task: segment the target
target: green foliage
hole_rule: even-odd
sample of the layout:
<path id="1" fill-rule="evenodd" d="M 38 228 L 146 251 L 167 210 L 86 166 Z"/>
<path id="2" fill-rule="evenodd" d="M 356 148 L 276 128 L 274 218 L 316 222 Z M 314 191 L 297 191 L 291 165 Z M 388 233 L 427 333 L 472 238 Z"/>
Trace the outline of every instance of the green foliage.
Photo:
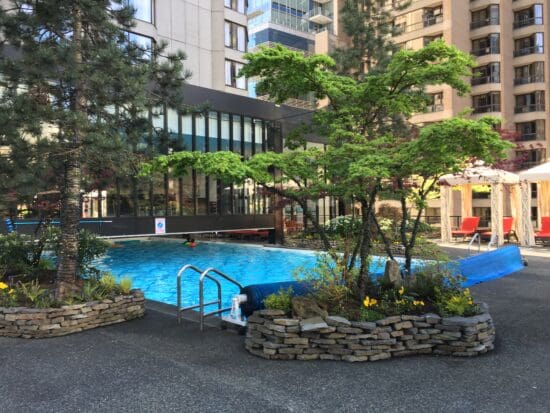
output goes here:
<path id="1" fill-rule="evenodd" d="M 6 235 L 0 235 L 0 278 L 6 274 L 13 275 L 25 274 L 28 273 L 31 267 L 31 259 L 33 248 L 32 242 L 30 237 L 13 232 Z"/>
<path id="2" fill-rule="evenodd" d="M 123 277 L 125 278 L 121 278 L 119 284 L 120 292 L 121 290 L 122 294 L 128 295 L 131 291 L 132 287 L 132 279 L 128 277 Z"/>
<path id="3" fill-rule="evenodd" d="M 116 287 L 117 283 L 116 284 L 116 279 L 112 274 L 108 273 L 104 272 L 99 280 L 99 284 L 105 291 L 109 292 L 113 291 Z"/>
<path id="4" fill-rule="evenodd" d="M 46 308 L 51 306 L 53 302 L 49 291 L 41 286 L 38 280 L 34 280 L 27 283 L 19 283 L 16 289 L 16 293 L 20 301 L 26 304 L 26 306 L 38 308 Z"/>
<path id="5" fill-rule="evenodd" d="M 299 280 L 307 283 L 312 286 L 310 295 L 321 305 L 325 308 L 332 314 L 345 314 L 349 305 L 350 300 L 353 300 L 352 292 L 358 276 L 358 272 L 357 268 L 348 269 L 346 263 L 340 259 L 334 260 L 333 257 L 327 254 L 322 254 L 318 256 L 316 265 L 311 269 L 298 268 L 295 272 L 296 276 Z"/>
<path id="6" fill-rule="evenodd" d="M 361 221 L 359 217 L 349 216 L 340 216 L 330 220 L 325 225 L 325 229 L 327 234 L 340 236 L 341 237 L 345 237 L 358 234 L 360 230 L 361 226 Z"/>
<path id="7" fill-rule="evenodd" d="M 437 295 L 437 299 L 436 304 L 440 314 L 444 316 L 472 316 L 480 313 L 480 309 L 478 305 L 474 303 L 474 302 L 469 289 L 450 289 L 439 289 L 436 291 Z"/>
<path id="8" fill-rule="evenodd" d="M 291 286 L 286 290 L 282 289 L 275 293 L 268 295 L 263 301 L 265 308 L 275 310 L 281 310 L 285 312 L 285 314 L 290 314 L 292 307 L 291 302 L 293 295 L 293 291 Z"/>

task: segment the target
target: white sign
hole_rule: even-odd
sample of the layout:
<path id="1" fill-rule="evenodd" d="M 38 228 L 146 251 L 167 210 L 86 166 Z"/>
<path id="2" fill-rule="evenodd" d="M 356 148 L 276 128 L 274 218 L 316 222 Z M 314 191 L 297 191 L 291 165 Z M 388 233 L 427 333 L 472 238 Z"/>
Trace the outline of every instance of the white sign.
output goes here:
<path id="1" fill-rule="evenodd" d="M 166 219 L 164 218 L 155 218 L 155 234 L 165 234 L 166 232 Z"/>

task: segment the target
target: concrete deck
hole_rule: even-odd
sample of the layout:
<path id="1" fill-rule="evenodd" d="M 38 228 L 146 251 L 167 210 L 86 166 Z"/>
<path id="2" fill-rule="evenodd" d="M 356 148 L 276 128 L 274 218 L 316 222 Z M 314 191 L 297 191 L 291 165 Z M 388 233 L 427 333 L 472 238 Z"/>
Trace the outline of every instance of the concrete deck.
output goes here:
<path id="1" fill-rule="evenodd" d="M 60 338 L 30 341 L 21 339 L 0 338 L 0 412 L 97 412 L 172 412 L 236 411 L 243 412 L 383 411 L 510 412 L 549 412 L 550 406 L 550 260 L 532 256 L 527 268 L 520 273 L 473 287 L 473 296 L 489 303 L 497 330 L 496 348 L 493 353 L 472 359 L 426 356 L 357 364 L 324 361 L 304 362 L 265 361 L 244 352 L 243 337 L 231 332 L 209 329 L 200 335 L 197 324 L 188 322 L 178 327 L 175 317 L 151 309 L 143 319 Z"/>

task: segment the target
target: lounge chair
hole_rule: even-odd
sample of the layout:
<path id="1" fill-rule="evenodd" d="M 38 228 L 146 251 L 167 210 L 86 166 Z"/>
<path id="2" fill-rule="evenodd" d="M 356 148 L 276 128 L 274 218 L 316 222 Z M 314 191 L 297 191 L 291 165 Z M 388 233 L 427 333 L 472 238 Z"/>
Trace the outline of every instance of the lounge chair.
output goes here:
<path id="1" fill-rule="evenodd" d="M 542 243 L 550 243 L 550 216 L 546 216 L 548 217 L 541 217 L 541 226 L 540 230 L 535 233 L 535 240 L 538 241 L 542 241 Z"/>
<path id="2" fill-rule="evenodd" d="M 518 238 L 513 228 L 514 217 L 504 217 L 503 220 L 503 235 L 505 240 L 510 241 L 510 237 L 513 236 L 515 239 L 517 243 L 518 239 Z M 480 234 L 481 238 L 484 239 L 491 239 L 492 235 L 492 231 L 485 231 Z"/>
<path id="3" fill-rule="evenodd" d="M 452 236 L 456 238 L 461 237 L 464 239 L 469 236 L 471 236 L 475 233 L 479 223 L 481 217 L 464 217 L 459 230 L 452 231 Z"/>

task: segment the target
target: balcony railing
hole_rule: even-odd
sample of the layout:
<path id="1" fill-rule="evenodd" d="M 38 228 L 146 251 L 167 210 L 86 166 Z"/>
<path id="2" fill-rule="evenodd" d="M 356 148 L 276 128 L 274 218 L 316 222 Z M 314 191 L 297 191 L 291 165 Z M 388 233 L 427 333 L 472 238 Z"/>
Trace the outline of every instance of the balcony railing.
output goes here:
<path id="1" fill-rule="evenodd" d="M 481 20 L 472 21 L 470 24 L 470 29 L 472 30 L 483 27 L 491 25 L 499 25 L 500 23 L 499 18 L 495 17 L 491 18 L 489 18 Z"/>
<path id="2" fill-rule="evenodd" d="M 544 53 L 544 47 L 540 45 L 526 47 L 515 50 L 514 51 L 514 57 L 525 56 L 525 55 L 534 54 L 540 54 Z"/>
<path id="3" fill-rule="evenodd" d="M 532 132 L 525 132 L 520 134 L 516 139 L 516 141 L 526 141 L 545 140 L 545 137 L 543 132 L 539 132 L 536 131 Z"/>
<path id="4" fill-rule="evenodd" d="M 532 76 L 526 76 L 514 79 L 514 85 L 521 85 L 533 83 L 544 82 L 544 76 L 540 75 L 534 75 Z"/>
<path id="5" fill-rule="evenodd" d="M 513 24 L 514 29 L 520 28 L 533 25 L 542 25 L 543 23 L 543 18 L 541 17 L 533 17 L 529 18 L 522 18 L 514 21 L 514 26 Z"/>
<path id="6" fill-rule="evenodd" d="M 493 112 L 500 112 L 501 110 L 501 105 L 499 104 L 492 104 L 488 105 L 476 106 L 473 109 L 473 113 L 475 114 Z"/>
<path id="7" fill-rule="evenodd" d="M 407 25 L 403 24 L 396 24 L 395 26 L 400 32 L 399 34 L 407 33 L 423 29 L 442 22 L 443 20 L 443 15 L 438 15 L 434 16 L 427 16 L 423 17 L 422 21 L 421 21 Z"/>
<path id="8" fill-rule="evenodd" d="M 444 106 L 441 104 L 432 104 L 434 105 L 430 105 L 426 106 L 426 112 L 430 113 L 443 111 L 444 110 Z"/>
<path id="9" fill-rule="evenodd" d="M 525 113 L 541 111 L 545 111 L 545 106 L 546 105 L 538 103 L 540 104 L 532 104 L 518 105 L 514 108 L 514 112 L 517 113 Z"/>
<path id="10" fill-rule="evenodd" d="M 500 48 L 498 47 L 484 47 L 486 48 L 481 48 L 472 50 L 471 54 L 475 56 L 481 56 L 493 54 L 500 54 Z"/>
<path id="11" fill-rule="evenodd" d="M 485 84 L 496 83 L 500 83 L 500 76 L 498 75 L 490 75 L 492 76 L 474 77 L 471 80 L 471 85 L 473 86 Z"/>

